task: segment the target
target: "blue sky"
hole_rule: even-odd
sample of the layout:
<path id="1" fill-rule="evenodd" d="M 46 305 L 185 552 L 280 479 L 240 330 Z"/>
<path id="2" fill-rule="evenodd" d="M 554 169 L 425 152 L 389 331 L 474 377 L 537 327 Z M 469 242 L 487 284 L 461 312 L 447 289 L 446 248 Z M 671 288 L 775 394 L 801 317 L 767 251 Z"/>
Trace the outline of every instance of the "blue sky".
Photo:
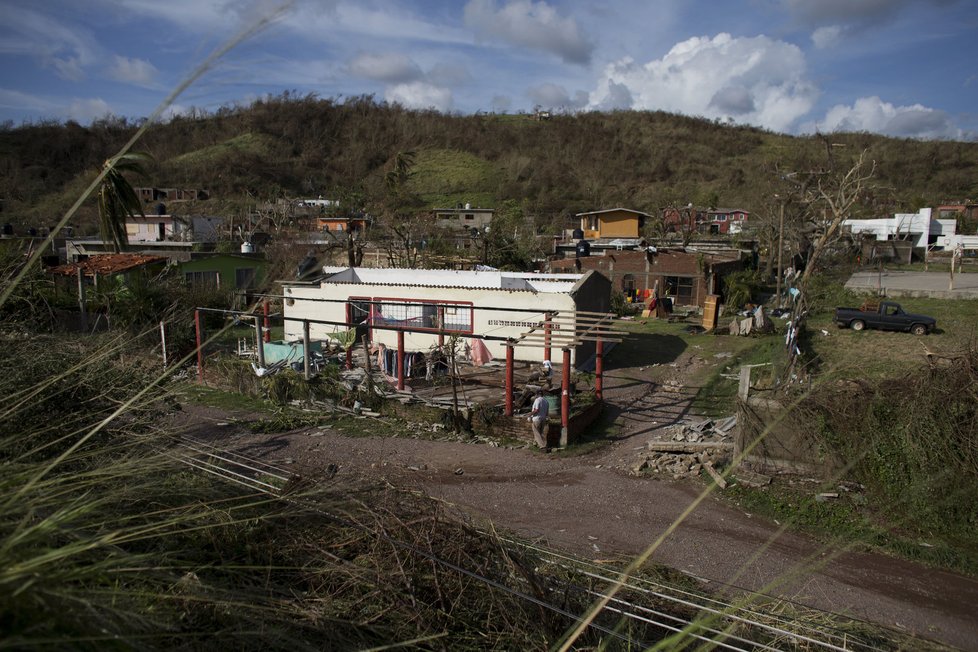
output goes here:
<path id="1" fill-rule="evenodd" d="M 274 22 L 223 57 L 167 110 L 167 115 L 242 103 L 287 90 L 333 98 L 365 94 L 411 107 L 463 113 L 529 111 L 538 106 L 559 111 L 606 109 L 658 109 L 794 133 L 842 130 L 867 131 L 903 137 L 973 140 L 978 136 L 978 4 L 973 0 L 430 0 L 297 0 L 287 4 Z M 150 116 L 155 108 L 208 54 L 260 17 L 271 15 L 284 4 L 275 0 L 42 0 L 0 1 L 0 120 L 72 119 L 84 124 L 110 113 L 135 118 Z"/>

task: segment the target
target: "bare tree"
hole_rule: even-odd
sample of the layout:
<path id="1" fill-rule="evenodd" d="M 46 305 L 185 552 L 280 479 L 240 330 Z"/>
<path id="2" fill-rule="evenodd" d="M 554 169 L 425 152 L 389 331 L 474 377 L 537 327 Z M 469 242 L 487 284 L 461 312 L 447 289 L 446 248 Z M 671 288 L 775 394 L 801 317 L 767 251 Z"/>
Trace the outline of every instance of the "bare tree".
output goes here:
<path id="1" fill-rule="evenodd" d="M 860 200 L 875 172 L 875 161 L 867 160 L 867 151 L 862 151 L 849 169 L 836 169 L 830 150 L 828 170 L 813 172 L 805 185 L 803 197 L 807 199 L 810 207 L 815 230 L 806 268 L 801 280 L 801 286 L 806 286 L 809 279 L 816 269 L 821 256 L 843 238 L 842 224 L 851 214 L 854 207 Z"/>

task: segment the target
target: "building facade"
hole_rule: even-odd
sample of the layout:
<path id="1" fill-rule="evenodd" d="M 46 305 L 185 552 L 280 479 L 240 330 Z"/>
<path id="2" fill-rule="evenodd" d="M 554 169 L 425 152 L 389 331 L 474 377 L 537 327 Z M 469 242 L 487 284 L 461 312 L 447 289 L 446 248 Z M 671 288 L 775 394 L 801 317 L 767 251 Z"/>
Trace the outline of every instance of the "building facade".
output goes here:
<path id="1" fill-rule="evenodd" d="M 400 329 L 404 330 L 405 350 L 425 351 L 439 342 L 439 328 L 447 335 L 455 334 L 464 339 L 481 336 L 490 336 L 483 342 L 495 358 L 506 358 L 506 338 L 516 339 L 530 331 L 542 334 L 546 313 L 557 310 L 561 316 L 561 328 L 572 328 L 571 321 L 576 311 L 607 312 L 610 308 L 610 281 L 600 273 L 572 274 L 540 274 L 473 271 L 402 269 L 324 268 L 324 276 L 316 282 L 285 284 L 285 340 L 302 339 L 303 319 L 310 320 L 310 338 L 325 339 L 331 334 L 357 327 L 373 342 L 396 348 Z M 537 342 L 514 346 L 514 359 L 540 362 L 544 358 L 544 348 Z M 587 360 L 594 352 L 594 342 L 584 342 L 572 351 L 572 362 Z"/>

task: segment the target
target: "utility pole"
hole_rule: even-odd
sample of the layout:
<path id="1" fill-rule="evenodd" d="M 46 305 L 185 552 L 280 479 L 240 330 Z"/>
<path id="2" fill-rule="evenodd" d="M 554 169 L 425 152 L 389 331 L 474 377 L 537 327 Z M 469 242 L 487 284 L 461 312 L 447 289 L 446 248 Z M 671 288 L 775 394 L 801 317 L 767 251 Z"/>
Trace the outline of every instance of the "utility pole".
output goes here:
<path id="1" fill-rule="evenodd" d="M 778 302 L 778 308 L 782 308 L 781 295 L 782 271 L 783 230 L 784 226 L 785 198 L 781 198 L 779 217 L 778 253 L 777 262 L 776 294 Z"/>

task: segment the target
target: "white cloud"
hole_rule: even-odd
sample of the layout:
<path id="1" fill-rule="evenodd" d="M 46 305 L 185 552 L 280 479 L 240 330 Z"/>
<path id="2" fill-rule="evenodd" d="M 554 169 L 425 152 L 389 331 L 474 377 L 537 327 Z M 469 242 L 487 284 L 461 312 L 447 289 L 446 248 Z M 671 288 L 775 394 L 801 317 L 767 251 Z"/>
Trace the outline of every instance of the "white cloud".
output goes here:
<path id="1" fill-rule="evenodd" d="M 811 36 L 814 45 L 819 48 L 833 47 L 846 39 L 865 31 L 896 20 L 899 15 L 915 5 L 928 9 L 932 9 L 956 3 L 959 0 L 780 0 L 781 5 L 794 17 L 796 22 L 804 27 L 815 28 Z"/>
<path id="2" fill-rule="evenodd" d="M 2 8 L 6 35 L 0 42 L 0 53 L 31 56 L 43 65 L 54 69 L 57 75 L 69 81 L 79 81 L 85 78 L 84 69 L 95 61 L 99 49 L 90 35 L 85 31 L 66 26 L 53 17 L 6 3 Z"/>
<path id="3" fill-rule="evenodd" d="M 453 98 L 450 90 L 422 81 L 415 81 L 407 83 L 396 84 L 387 88 L 385 92 L 385 99 L 389 102 L 399 104 L 412 109 L 433 109 L 445 112 L 452 108 Z"/>
<path id="4" fill-rule="evenodd" d="M 835 46 L 840 41 L 844 31 L 842 27 L 838 25 L 832 25 L 818 28 L 811 34 L 811 39 L 814 45 L 820 49 L 826 49 Z"/>
<path id="5" fill-rule="evenodd" d="M 544 83 L 527 90 L 527 96 L 536 104 L 546 108 L 555 109 L 561 108 L 570 109 L 580 109 L 586 106 L 589 98 L 587 93 L 583 91 L 577 91 L 572 99 L 564 87 L 551 83 Z"/>
<path id="6" fill-rule="evenodd" d="M 352 74 L 370 79 L 391 83 L 400 83 L 414 81 L 421 79 L 423 74 L 419 66 L 409 57 L 403 54 L 389 53 L 375 54 L 363 53 L 358 55 L 350 62 L 349 69 Z"/>
<path id="7" fill-rule="evenodd" d="M 81 123 L 87 124 L 94 120 L 108 116 L 112 113 L 110 105 L 100 98 L 89 98 L 85 99 L 74 99 L 68 106 L 66 112 L 66 117 Z"/>
<path id="8" fill-rule="evenodd" d="M 149 62 L 141 59 L 115 55 L 111 66 L 109 70 L 109 76 L 118 81 L 146 86 L 151 85 L 154 81 L 159 71 Z"/>
<path id="9" fill-rule="evenodd" d="M 967 135 L 952 123 L 950 116 L 944 112 L 917 104 L 906 106 L 897 106 L 883 101 L 877 96 L 858 98 L 852 106 L 836 105 L 827 112 L 825 119 L 815 125 L 819 130 L 827 132 L 842 131 L 862 131 L 886 134 L 890 136 L 929 139 L 963 139 Z"/>
<path id="10" fill-rule="evenodd" d="M 47 112 L 58 107 L 59 105 L 46 98 L 23 92 L 11 89 L 0 88 L 0 107 L 5 108 L 19 110 L 26 110 L 42 112 Z"/>
<path id="11" fill-rule="evenodd" d="M 500 40 L 511 44 L 552 53 L 569 63 L 586 64 L 590 62 L 594 44 L 583 34 L 576 21 L 570 17 L 561 17 L 556 10 L 544 1 L 534 2 L 530 0 L 512 0 L 497 8 L 495 0 L 469 0 L 464 9 L 464 23 L 482 37 Z"/>
<path id="12" fill-rule="evenodd" d="M 806 63 L 802 51 L 794 45 L 764 36 L 736 38 L 722 32 L 713 38 L 695 37 L 677 44 L 662 58 L 640 65 L 628 57 L 607 66 L 597 88 L 590 96 L 589 108 L 618 108 L 655 109 L 714 118 L 734 118 L 737 122 L 752 124 L 779 131 L 786 131 L 802 116 L 810 111 L 818 94 L 816 86 L 806 78 Z M 630 98 L 630 105 L 622 104 Z"/>

